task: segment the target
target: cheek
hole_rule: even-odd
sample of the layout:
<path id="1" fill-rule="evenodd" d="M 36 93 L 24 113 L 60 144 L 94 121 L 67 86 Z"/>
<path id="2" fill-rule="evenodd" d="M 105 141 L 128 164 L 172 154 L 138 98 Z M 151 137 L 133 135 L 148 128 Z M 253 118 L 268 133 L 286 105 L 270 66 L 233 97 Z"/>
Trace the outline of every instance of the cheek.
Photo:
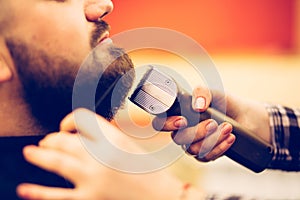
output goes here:
<path id="1" fill-rule="evenodd" d="M 29 17 L 23 20 L 19 27 L 21 27 L 20 30 L 22 39 L 24 39 L 30 44 L 34 45 L 38 48 L 43 49 L 51 55 L 56 56 L 54 55 L 64 56 L 65 58 L 82 59 L 86 56 L 91 49 L 90 44 L 90 31 L 86 21 L 84 17 L 80 13 L 76 14 L 70 10 L 57 11 L 52 14 L 41 9 L 37 11 Z M 60 15 L 56 14 L 60 12 Z"/>
<path id="2" fill-rule="evenodd" d="M 40 26 L 44 28 L 38 28 L 32 36 L 32 41 L 36 41 L 40 46 L 41 48 L 45 48 L 49 53 L 55 54 L 57 53 L 63 56 L 81 57 L 87 54 L 90 50 L 90 36 L 85 26 L 79 23 L 69 22 L 62 23 L 58 21 L 50 21 Z"/>

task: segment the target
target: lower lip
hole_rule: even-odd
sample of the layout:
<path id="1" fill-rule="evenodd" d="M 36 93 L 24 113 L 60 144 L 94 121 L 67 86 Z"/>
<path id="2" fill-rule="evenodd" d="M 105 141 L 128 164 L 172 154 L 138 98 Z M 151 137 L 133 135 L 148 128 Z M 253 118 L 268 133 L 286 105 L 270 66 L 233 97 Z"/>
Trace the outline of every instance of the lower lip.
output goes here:
<path id="1" fill-rule="evenodd" d="M 100 44 L 103 44 L 112 43 L 112 39 L 108 38 L 106 38 L 102 40 L 98 43 Z"/>

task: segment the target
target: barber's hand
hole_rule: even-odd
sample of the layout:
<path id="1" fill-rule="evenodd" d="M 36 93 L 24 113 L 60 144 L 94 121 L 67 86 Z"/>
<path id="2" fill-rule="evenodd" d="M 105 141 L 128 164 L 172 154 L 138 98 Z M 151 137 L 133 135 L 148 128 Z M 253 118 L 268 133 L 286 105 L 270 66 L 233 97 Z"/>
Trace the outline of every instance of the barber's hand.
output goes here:
<path id="1" fill-rule="evenodd" d="M 182 116 L 172 116 L 167 118 L 165 122 L 158 117 L 153 120 L 153 124 L 154 128 L 158 129 L 162 127 L 162 130 L 167 131 L 173 131 L 172 136 L 175 143 L 183 146 L 184 150 L 189 154 L 194 156 L 197 160 L 205 162 L 209 161 L 214 160 L 222 155 L 228 150 L 235 140 L 235 136 L 231 134 L 232 128 L 230 124 L 225 122 L 219 125 L 215 120 L 209 119 L 202 121 L 195 126 L 189 126 L 187 119 Z M 192 97 L 192 108 L 197 112 L 202 112 L 206 110 L 209 106 L 212 100 L 212 96 L 209 90 L 201 87 L 197 87 L 193 92 Z M 218 98 L 221 100 L 216 102 L 222 104 L 223 94 L 222 96 L 221 93 Z"/>
<path id="2" fill-rule="evenodd" d="M 24 148 L 24 156 L 27 161 L 39 167 L 57 174 L 63 177 L 73 183 L 75 189 L 69 188 L 56 188 L 26 183 L 19 185 L 16 191 L 20 197 L 26 199 L 37 199 L 41 200 L 46 199 L 56 200 L 61 199 L 79 200 L 86 199 L 96 200 L 105 199 L 112 199 L 116 200 L 121 199 L 135 200 L 145 199 L 143 200 L 164 199 L 179 199 L 183 189 L 183 184 L 174 177 L 164 171 L 142 174 L 130 174 L 117 171 L 103 165 L 96 160 L 92 155 L 87 152 L 82 143 L 82 139 L 97 145 L 103 145 L 100 137 L 98 137 L 99 131 L 95 125 L 90 123 L 96 116 L 97 122 L 96 126 L 99 126 L 105 135 L 112 142 L 120 148 L 124 147 L 129 151 L 141 151 L 132 142 L 129 137 L 124 134 L 118 129 L 101 117 L 91 112 L 84 109 L 79 109 L 65 118 L 61 124 L 61 132 L 50 134 L 40 141 L 39 146 L 28 146 Z M 111 162 L 119 162 L 121 158 L 112 152 L 102 152 L 110 155 Z M 82 135 L 74 134 L 77 130 Z M 73 119 L 80 115 L 80 119 Z M 198 193 L 196 189 L 194 192 Z"/>
<path id="3" fill-rule="evenodd" d="M 173 131 L 172 136 L 174 142 L 184 147 L 187 153 L 193 155 L 197 160 L 205 162 L 217 159 L 227 151 L 235 141 L 235 137 L 232 133 L 232 125 L 226 122 L 218 124 L 212 119 L 202 121 L 195 126 L 190 127 L 187 120 L 182 116 L 171 116 L 165 121 L 157 117 L 153 120 L 153 127 L 159 130 L 161 129 L 165 131 Z M 270 142 L 270 138 L 268 118 L 267 112 L 262 104 L 255 102 L 239 98 L 235 96 L 214 91 L 213 91 L 212 95 L 207 88 L 199 87 L 193 91 L 192 106 L 196 112 L 203 112 L 208 108 L 213 98 L 214 102 L 214 108 L 221 111 L 226 109 L 226 114 L 244 126 L 256 133 L 264 133 L 258 137 L 262 137 L 265 141 Z"/>

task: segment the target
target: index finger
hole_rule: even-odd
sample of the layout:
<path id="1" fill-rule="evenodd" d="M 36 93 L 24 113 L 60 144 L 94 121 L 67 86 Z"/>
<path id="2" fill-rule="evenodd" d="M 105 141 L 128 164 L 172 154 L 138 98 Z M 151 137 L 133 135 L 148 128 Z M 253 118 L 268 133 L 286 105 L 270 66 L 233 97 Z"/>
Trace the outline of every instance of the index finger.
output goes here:
<path id="1" fill-rule="evenodd" d="M 30 200 L 44 200 L 48 199 L 54 200 L 69 199 L 73 199 L 78 198 L 78 194 L 75 189 L 66 188 L 50 187 L 33 184 L 25 183 L 18 185 L 17 189 L 17 193 L 19 197 Z"/>
<path id="2" fill-rule="evenodd" d="M 170 116 L 166 118 L 155 117 L 152 122 L 152 125 L 155 130 L 160 131 L 174 131 L 179 129 L 182 128 L 186 127 L 188 124 L 187 120 L 182 116 Z"/>

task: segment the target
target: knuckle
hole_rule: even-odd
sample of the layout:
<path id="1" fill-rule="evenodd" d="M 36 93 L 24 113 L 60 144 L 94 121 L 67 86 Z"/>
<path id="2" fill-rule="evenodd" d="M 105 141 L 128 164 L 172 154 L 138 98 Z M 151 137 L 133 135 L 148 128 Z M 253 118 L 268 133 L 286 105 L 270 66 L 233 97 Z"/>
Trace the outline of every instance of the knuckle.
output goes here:
<path id="1" fill-rule="evenodd" d="M 213 151 L 209 153 L 205 156 L 206 161 L 207 160 L 208 161 L 212 161 L 218 158 L 218 154 L 214 151 Z"/>
<path id="2" fill-rule="evenodd" d="M 199 85 L 196 87 L 195 88 L 193 91 L 195 95 L 200 94 L 204 93 L 202 92 L 206 90 L 205 89 L 203 86 Z"/>
<path id="3" fill-rule="evenodd" d="M 203 157 L 199 158 L 201 157 L 196 157 L 196 159 L 202 162 L 207 162 L 211 161 L 211 160 L 207 158 L 207 156 Z"/>
<path id="4" fill-rule="evenodd" d="M 187 150 L 190 154 L 196 155 L 200 154 L 199 153 L 200 146 L 199 148 L 200 145 L 193 144 L 195 145 L 191 145 Z"/>
<path id="5" fill-rule="evenodd" d="M 196 126 L 195 133 L 196 138 L 201 139 L 205 137 L 206 136 L 205 125 L 204 123 L 206 122 L 202 122 L 200 123 Z"/>
<path id="6" fill-rule="evenodd" d="M 217 148 L 217 153 L 218 155 L 222 155 L 228 150 L 229 146 L 225 144 L 226 145 L 219 144 L 221 145 L 219 145 L 215 148 Z"/>
<path id="7" fill-rule="evenodd" d="M 172 140 L 178 145 L 179 145 L 183 144 L 181 140 L 181 138 L 178 133 L 178 131 L 173 131 L 171 134 Z"/>

